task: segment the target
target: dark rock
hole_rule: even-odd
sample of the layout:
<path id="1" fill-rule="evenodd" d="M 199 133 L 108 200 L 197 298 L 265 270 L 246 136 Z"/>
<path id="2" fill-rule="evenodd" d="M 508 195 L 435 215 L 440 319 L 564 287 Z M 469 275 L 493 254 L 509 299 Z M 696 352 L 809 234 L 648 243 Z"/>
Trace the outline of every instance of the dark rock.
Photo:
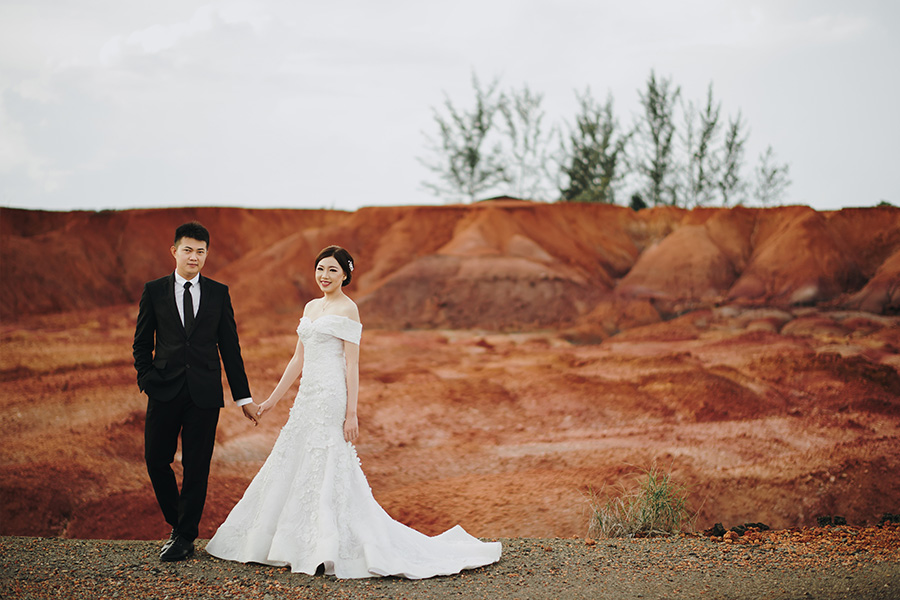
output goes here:
<path id="1" fill-rule="evenodd" d="M 837 526 L 847 525 L 847 519 L 841 516 L 835 516 L 833 519 L 833 523 L 836 527 Z"/>
<path id="2" fill-rule="evenodd" d="M 704 535 L 712 537 L 720 537 L 724 535 L 726 531 L 722 523 L 715 523 L 715 525 L 708 529 L 703 532 Z"/>
<path id="3" fill-rule="evenodd" d="M 730 530 L 738 534 L 738 536 L 743 536 L 746 531 L 747 531 L 747 527 L 743 525 L 739 525 L 732 527 Z"/>
<path id="4" fill-rule="evenodd" d="M 879 522 L 878 525 L 882 526 L 888 523 L 900 523 L 900 514 L 883 513 Z"/>
<path id="5" fill-rule="evenodd" d="M 832 525 L 832 516 L 827 515 L 817 517 L 817 522 L 818 526 L 823 527 Z"/>

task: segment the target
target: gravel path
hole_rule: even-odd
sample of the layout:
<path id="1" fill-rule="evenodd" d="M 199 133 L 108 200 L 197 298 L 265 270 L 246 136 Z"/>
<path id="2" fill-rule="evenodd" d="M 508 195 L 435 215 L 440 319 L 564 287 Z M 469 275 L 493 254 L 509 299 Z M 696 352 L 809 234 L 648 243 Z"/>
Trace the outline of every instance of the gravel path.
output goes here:
<path id="1" fill-rule="evenodd" d="M 500 563 L 456 576 L 417 581 L 397 579 L 338 580 L 329 576 L 292 574 L 286 569 L 232 563 L 213 558 L 204 552 L 205 541 L 199 542 L 195 558 L 181 563 L 163 564 L 156 559 L 162 542 L 58 539 L 11 537 L 0 538 L 0 598 L 90 600 L 110 598 L 138 599 L 376 599 L 489 598 L 503 600 L 585 599 L 734 598 L 897 599 L 900 595 L 900 529 L 895 524 L 882 527 L 833 527 L 752 533 L 731 542 L 695 535 L 661 539 L 615 540 L 553 539 L 503 539 L 504 553 Z"/>

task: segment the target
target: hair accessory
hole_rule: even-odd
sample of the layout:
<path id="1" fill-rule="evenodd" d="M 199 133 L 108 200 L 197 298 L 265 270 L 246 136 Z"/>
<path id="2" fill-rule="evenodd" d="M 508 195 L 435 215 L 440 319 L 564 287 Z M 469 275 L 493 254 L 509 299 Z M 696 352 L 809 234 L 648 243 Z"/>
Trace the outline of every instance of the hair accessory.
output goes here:
<path id="1" fill-rule="evenodd" d="M 352 272 L 354 269 L 354 265 L 352 261 L 348 261 L 348 266 L 350 271 Z"/>

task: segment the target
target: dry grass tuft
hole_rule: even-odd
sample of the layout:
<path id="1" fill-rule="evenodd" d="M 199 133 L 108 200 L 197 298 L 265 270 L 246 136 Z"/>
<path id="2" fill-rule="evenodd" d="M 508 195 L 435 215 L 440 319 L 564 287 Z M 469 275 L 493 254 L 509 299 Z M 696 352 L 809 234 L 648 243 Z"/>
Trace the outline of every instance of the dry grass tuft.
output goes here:
<path id="1" fill-rule="evenodd" d="M 621 493 L 615 497 L 603 496 L 599 493 L 591 492 L 590 504 L 592 513 L 589 535 L 600 538 L 628 538 L 670 535 L 691 529 L 696 515 L 692 515 L 687 507 L 687 488 L 672 481 L 671 474 L 661 472 L 658 467 L 654 466 L 648 470 L 644 470 L 644 475 L 638 486 L 632 489 L 621 488 Z"/>

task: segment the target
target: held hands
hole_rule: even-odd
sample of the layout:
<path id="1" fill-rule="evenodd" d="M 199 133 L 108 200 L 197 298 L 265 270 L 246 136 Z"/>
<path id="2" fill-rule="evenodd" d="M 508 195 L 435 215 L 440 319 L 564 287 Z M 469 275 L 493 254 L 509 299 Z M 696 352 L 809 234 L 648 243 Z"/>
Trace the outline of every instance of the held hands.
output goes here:
<path id="1" fill-rule="evenodd" d="M 254 422 L 254 426 L 258 425 L 257 410 L 257 405 L 253 402 L 251 402 L 242 406 L 242 410 L 245 417 Z"/>
<path id="2" fill-rule="evenodd" d="M 348 414 L 345 419 L 343 430 L 345 442 L 354 442 L 358 437 L 359 433 L 358 420 L 356 415 Z"/>
<path id="3" fill-rule="evenodd" d="M 259 405 L 258 409 L 256 412 L 256 418 L 260 419 L 270 410 L 278 403 L 273 401 L 271 397 Z"/>

